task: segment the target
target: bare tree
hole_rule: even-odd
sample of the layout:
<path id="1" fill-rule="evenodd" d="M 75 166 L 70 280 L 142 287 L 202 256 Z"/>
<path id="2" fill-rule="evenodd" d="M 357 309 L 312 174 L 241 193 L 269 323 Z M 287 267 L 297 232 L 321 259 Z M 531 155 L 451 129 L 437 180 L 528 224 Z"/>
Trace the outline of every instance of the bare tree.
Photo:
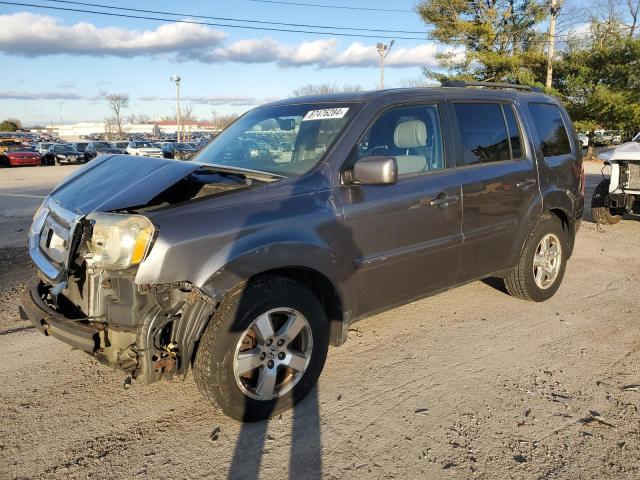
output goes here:
<path id="1" fill-rule="evenodd" d="M 187 141 L 191 141 L 191 128 L 193 123 L 198 121 L 197 120 L 193 112 L 193 106 L 189 102 L 184 108 L 181 112 L 181 123 L 182 133 L 184 137 L 186 124 L 188 123 Z"/>
<path id="2" fill-rule="evenodd" d="M 318 85 L 309 84 L 305 85 L 293 91 L 292 95 L 296 97 L 301 96 L 315 95 L 336 93 L 343 92 L 353 92 L 362 91 L 362 87 L 356 84 L 352 85 L 346 84 L 341 87 L 337 83 L 332 84 L 327 83 Z"/>
<path id="3" fill-rule="evenodd" d="M 107 100 L 111 109 L 114 113 L 116 122 L 118 137 L 122 139 L 122 125 L 121 120 L 122 110 L 128 107 L 129 101 L 129 94 L 119 93 L 117 94 L 106 94 L 105 97 Z"/>
<path id="4" fill-rule="evenodd" d="M 638 23 L 640 19 L 640 0 L 625 0 L 629 11 L 630 23 L 628 24 L 629 32 L 628 31 L 629 38 L 633 38 L 638 27 Z"/>

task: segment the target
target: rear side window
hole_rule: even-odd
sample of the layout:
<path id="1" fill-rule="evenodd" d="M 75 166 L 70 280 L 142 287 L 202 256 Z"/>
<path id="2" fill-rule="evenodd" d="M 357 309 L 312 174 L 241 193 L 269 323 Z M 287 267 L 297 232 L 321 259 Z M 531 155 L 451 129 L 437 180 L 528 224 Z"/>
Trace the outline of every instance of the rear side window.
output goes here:
<path id="1" fill-rule="evenodd" d="M 560 110 L 556 105 L 540 103 L 530 103 L 529 107 L 541 144 L 543 155 L 547 157 L 569 154 L 571 153 L 571 147 L 566 129 L 561 114 Z"/>
<path id="2" fill-rule="evenodd" d="M 520 134 L 512 107 L 496 103 L 453 103 L 463 149 L 463 164 L 468 165 L 509 160 L 522 157 L 522 150 Z"/>

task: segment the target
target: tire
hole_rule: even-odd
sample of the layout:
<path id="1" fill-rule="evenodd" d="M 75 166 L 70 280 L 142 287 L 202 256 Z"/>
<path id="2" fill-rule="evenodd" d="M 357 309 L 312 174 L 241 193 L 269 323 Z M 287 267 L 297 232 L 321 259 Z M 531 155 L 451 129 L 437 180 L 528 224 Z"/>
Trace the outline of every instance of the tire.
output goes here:
<path id="1" fill-rule="evenodd" d="M 568 234 L 564 229 L 561 220 L 556 216 L 545 213 L 534 227 L 527 239 L 517 265 L 504 280 L 506 290 L 514 297 L 526 300 L 539 302 L 547 300 L 554 295 L 560 286 L 563 278 L 571 242 Z M 557 245 L 560 255 L 553 268 L 553 280 L 547 285 L 539 284 L 534 272 L 540 272 L 541 266 L 534 266 L 534 258 L 539 258 L 543 255 L 538 253 L 545 238 L 557 241 Z"/>
<path id="2" fill-rule="evenodd" d="M 241 288 L 232 290 L 217 309 L 201 337 L 193 366 L 194 379 L 202 395 L 222 412 L 237 420 L 249 422 L 264 420 L 294 406 L 312 390 L 324 366 L 329 344 L 328 325 L 325 312 L 316 295 L 304 285 L 286 278 L 273 276 L 256 280 Z M 254 377 L 245 382 L 236 375 L 237 358 L 241 354 L 244 343 L 256 330 L 248 330 L 257 320 L 274 311 L 271 315 L 280 315 L 277 311 L 283 307 L 301 315 L 306 322 L 305 326 L 291 343 L 298 342 L 310 335 L 312 340 L 300 344 L 307 347 L 305 367 L 302 374 L 283 366 L 276 366 L 274 370 L 267 370 L 269 358 L 279 361 L 285 350 L 291 352 L 286 343 L 275 357 L 272 351 L 277 343 L 285 340 L 278 336 L 277 318 L 269 322 L 275 331 L 273 343 L 261 342 L 259 335 L 254 334 L 256 345 L 244 348 L 262 352 L 259 357 L 252 355 L 254 359 L 260 358 L 260 365 L 246 374 Z M 284 380 L 280 383 L 276 382 L 282 393 L 274 398 L 257 398 L 261 376 L 275 371 L 280 375 L 289 376 L 293 379 L 288 387 Z M 269 357 L 265 357 L 263 348 L 270 349 Z M 255 378 L 255 392 L 250 383 Z"/>
<path id="3" fill-rule="evenodd" d="M 621 215 L 612 214 L 611 209 L 606 206 L 605 201 L 609 192 L 610 180 L 604 178 L 597 186 L 592 197 L 591 206 L 591 211 L 593 218 L 598 224 L 611 225 L 618 223 L 622 219 Z"/>

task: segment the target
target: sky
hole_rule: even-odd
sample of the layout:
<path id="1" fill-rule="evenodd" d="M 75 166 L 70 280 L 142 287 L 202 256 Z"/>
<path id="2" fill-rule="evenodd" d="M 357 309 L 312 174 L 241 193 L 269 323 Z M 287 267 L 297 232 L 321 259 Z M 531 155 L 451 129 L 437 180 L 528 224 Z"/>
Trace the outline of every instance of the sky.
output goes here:
<path id="1" fill-rule="evenodd" d="M 169 80 L 173 73 L 180 75 L 182 104 L 191 104 L 196 116 L 203 119 L 234 112 L 241 112 L 272 99 L 289 97 L 294 89 L 307 84 L 359 84 L 366 90 L 377 88 L 379 76 L 379 58 L 375 46 L 378 41 L 388 42 L 394 35 L 383 34 L 376 38 L 354 38 L 325 35 L 263 31 L 105 16 L 95 14 L 0 5 L 0 64 L 3 70 L 0 85 L 0 118 L 16 117 L 26 125 L 46 125 L 84 121 L 100 121 L 110 114 L 104 93 L 127 93 L 131 98 L 126 114 L 146 114 L 152 117 L 174 114 L 176 85 Z M 412 8 L 415 0 L 349 0 L 309 0 L 305 2 L 359 7 L 401 10 L 392 12 L 325 8 L 269 3 L 253 0 L 175 2 L 163 0 L 111 1 L 85 0 L 106 5 L 178 13 L 199 21 L 221 23 L 231 22 L 196 18 L 195 15 L 341 27 L 348 33 L 356 33 L 353 28 L 414 31 L 422 34 L 395 34 L 395 44 L 386 60 L 385 87 L 401 86 L 405 80 L 420 77 L 424 67 L 435 67 L 434 55 L 440 49 L 428 40 L 397 39 L 401 36 L 426 38 L 426 27 Z M 36 0 L 25 3 L 106 11 L 100 9 L 44 0 Z M 154 16 L 131 11 L 132 15 Z"/>

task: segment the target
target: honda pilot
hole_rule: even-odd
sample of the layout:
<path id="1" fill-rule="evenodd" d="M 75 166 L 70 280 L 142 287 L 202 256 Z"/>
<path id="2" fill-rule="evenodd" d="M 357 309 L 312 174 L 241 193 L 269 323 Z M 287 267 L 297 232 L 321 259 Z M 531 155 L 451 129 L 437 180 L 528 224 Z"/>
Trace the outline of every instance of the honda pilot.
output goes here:
<path id="1" fill-rule="evenodd" d="M 555 98 L 522 86 L 455 82 L 436 88 L 401 89 L 296 98 L 263 105 L 246 113 L 188 161 L 104 154 L 76 171 L 49 194 L 35 216 L 29 234 L 29 250 L 39 274 L 23 295 L 20 313 L 40 331 L 88 353 L 142 384 L 192 373 L 201 393 L 226 415 L 245 421 L 263 420 L 296 404 L 313 388 L 323 368 L 329 345 L 343 345 L 350 325 L 367 316 L 486 277 L 503 278 L 506 290 L 515 297 L 537 302 L 549 299 L 560 287 L 582 218 L 584 183 L 580 143 L 565 109 Z"/>

